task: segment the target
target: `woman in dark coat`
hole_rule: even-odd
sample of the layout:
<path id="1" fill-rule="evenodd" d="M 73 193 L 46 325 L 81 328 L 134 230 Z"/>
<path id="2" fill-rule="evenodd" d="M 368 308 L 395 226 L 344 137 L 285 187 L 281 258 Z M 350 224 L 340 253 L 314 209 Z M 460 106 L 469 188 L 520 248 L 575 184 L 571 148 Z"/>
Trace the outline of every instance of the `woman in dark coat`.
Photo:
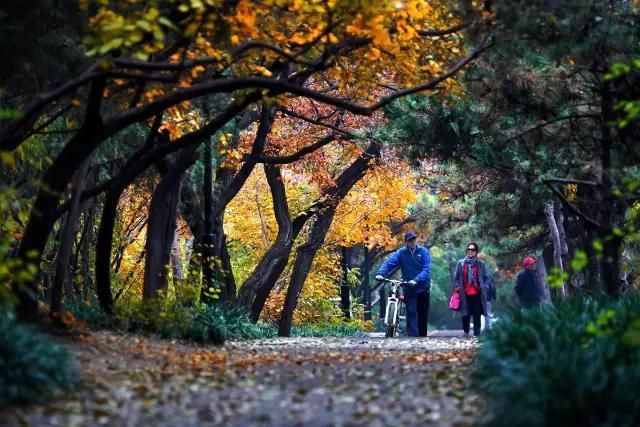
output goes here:
<path id="1" fill-rule="evenodd" d="M 487 307 L 490 294 L 491 279 L 485 263 L 477 258 L 480 248 L 475 242 L 467 243 L 466 256 L 457 262 L 454 278 L 454 292 L 459 292 L 460 298 L 460 311 L 462 315 L 462 323 L 465 336 L 469 336 L 470 324 L 470 320 L 473 315 L 474 327 L 474 336 L 479 336 L 481 327 L 481 314 L 488 318 L 488 312 Z"/>

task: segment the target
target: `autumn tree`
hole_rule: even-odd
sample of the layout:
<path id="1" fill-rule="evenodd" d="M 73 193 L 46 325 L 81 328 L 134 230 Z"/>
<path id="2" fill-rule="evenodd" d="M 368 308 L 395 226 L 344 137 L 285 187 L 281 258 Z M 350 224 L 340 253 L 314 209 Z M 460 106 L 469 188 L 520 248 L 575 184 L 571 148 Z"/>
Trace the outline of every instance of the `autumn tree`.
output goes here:
<path id="1" fill-rule="evenodd" d="M 464 23 L 445 5 L 419 0 L 399 4 L 390 2 L 302 2 L 298 0 L 257 2 L 246 0 L 231 3 L 211 1 L 203 2 L 159 1 L 85 2 L 91 15 L 87 43 L 96 59 L 85 71 L 23 105 L 21 116 L 2 125 L 0 148 L 13 151 L 60 111 L 73 111 L 79 117 L 62 150 L 41 179 L 48 185 L 37 196 L 17 254 L 25 262 L 41 254 L 50 232 L 63 189 L 80 166 L 104 141 L 136 123 L 150 122 L 158 116 L 168 117 L 189 108 L 189 101 L 218 93 L 234 94 L 196 129 L 179 135 L 170 135 L 170 141 L 155 144 L 120 173 L 130 181 L 142 171 L 168 154 L 198 146 L 253 103 L 265 98 L 274 99 L 286 95 L 304 97 L 358 114 L 368 115 L 399 97 L 437 87 L 479 55 L 483 45 L 447 68 L 446 64 L 463 54 L 460 38 L 455 35 Z M 16 289 L 20 298 L 19 312 L 21 319 L 33 319 L 36 313 L 35 281 L 25 289 Z M 382 75 L 390 86 L 388 94 L 369 100 L 370 89 L 377 86 Z"/>

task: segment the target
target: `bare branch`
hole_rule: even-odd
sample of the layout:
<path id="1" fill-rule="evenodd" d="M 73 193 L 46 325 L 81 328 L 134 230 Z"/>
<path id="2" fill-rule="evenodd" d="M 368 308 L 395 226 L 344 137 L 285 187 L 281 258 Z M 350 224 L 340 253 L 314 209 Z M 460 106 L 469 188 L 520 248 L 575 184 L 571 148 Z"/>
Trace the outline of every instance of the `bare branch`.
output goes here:
<path id="1" fill-rule="evenodd" d="M 578 217 L 582 219 L 594 227 L 600 230 L 601 226 L 600 223 L 590 217 L 584 213 L 566 198 L 564 194 L 556 188 L 550 183 L 545 182 L 545 184 L 574 214 Z"/>
<path id="2" fill-rule="evenodd" d="M 559 117 L 545 122 L 527 129 L 521 132 L 516 135 L 510 137 L 505 141 L 510 141 L 521 137 L 529 133 L 543 128 L 550 125 L 561 121 L 570 120 L 575 120 L 587 118 L 598 118 L 599 116 L 595 114 L 576 114 L 574 115 L 568 115 Z"/>
<path id="3" fill-rule="evenodd" d="M 287 164 L 292 163 L 298 160 L 307 154 L 311 153 L 324 146 L 338 139 L 333 135 L 329 135 L 319 140 L 312 144 L 301 149 L 295 153 L 290 155 L 282 156 L 261 156 L 259 160 L 260 163 L 278 164 Z"/>
<path id="4" fill-rule="evenodd" d="M 420 36 L 431 37 L 439 37 L 456 33 L 460 31 L 468 26 L 468 24 L 464 23 L 447 29 L 439 30 L 422 30 L 417 32 Z"/>
<path id="5" fill-rule="evenodd" d="M 322 122 L 322 121 L 310 118 L 306 116 L 299 114 L 294 111 L 284 108 L 279 110 L 284 114 L 291 117 L 308 122 L 308 123 L 328 128 L 342 134 L 350 139 L 358 138 L 354 134 L 346 130 L 342 129 L 337 126 Z"/>
<path id="6" fill-rule="evenodd" d="M 25 138 L 21 131 L 29 123 L 34 123 L 47 106 L 61 97 L 78 88 L 86 84 L 98 75 L 97 70 L 97 64 L 93 64 L 79 76 L 56 89 L 39 95 L 25 108 L 24 112 L 20 117 L 13 121 L 8 123 L 4 130 L 0 134 L 0 149 L 6 151 L 13 151 Z"/>
<path id="7" fill-rule="evenodd" d="M 594 181 L 580 180 L 576 179 L 564 178 L 551 178 L 544 180 L 544 184 L 555 182 L 559 183 L 574 184 L 586 185 L 589 186 L 598 187 L 600 184 Z"/>

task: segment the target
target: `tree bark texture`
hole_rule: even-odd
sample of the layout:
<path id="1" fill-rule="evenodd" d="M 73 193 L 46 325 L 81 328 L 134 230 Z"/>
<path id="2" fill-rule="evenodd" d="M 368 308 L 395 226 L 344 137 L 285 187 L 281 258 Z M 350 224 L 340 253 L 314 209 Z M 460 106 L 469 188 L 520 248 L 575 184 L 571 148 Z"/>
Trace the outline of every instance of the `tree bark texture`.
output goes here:
<path id="1" fill-rule="evenodd" d="M 238 303 L 246 308 L 250 313 L 250 318 L 254 323 L 258 320 L 268 296 L 275 285 L 280 275 L 287 265 L 294 241 L 302 229 L 303 225 L 310 216 L 308 212 L 303 212 L 295 220 L 291 220 L 284 186 L 279 166 L 265 164 L 264 169 L 271 192 L 274 212 L 278 226 L 278 233 L 275 240 L 262 257 L 253 271 L 244 282 L 239 290 Z"/>
<path id="2" fill-rule="evenodd" d="M 56 317 L 60 315 L 62 308 L 62 289 L 64 288 L 67 300 L 70 301 L 74 298 L 73 284 L 69 274 L 73 244 L 78 231 L 81 212 L 80 196 L 84 190 L 85 182 L 90 163 L 89 160 L 85 160 L 72 179 L 71 203 L 66 215 L 64 224 L 61 234 L 56 261 L 56 271 L 52 287 L 51 298 L 51 313 L 52 317 Z"/>
<path id="3" fill-rule="evenodd" d="M 354 161 L 339 177 L 336 181 L 336 186 L 326 194 L 330 201 L 327 206 L 316 213 L 314 222 L 311 228 L 307 242 L 299 247 L 296 253 L 291 279 L 289 283 L 281 316 L 278 332 L 279 336 L 286 337 L 290 335 L 294 312 L 297 305 L 298 299 L 316 254 L 323 244 L 334 217 L 338 205 L 344 198 L 350 190 L 364 175 L 369 168 L 373 159 L 378 157 L 381 148 L 375 143 L 371 143 L 365 152 Z"/>
<path id="4" fill-rule="evenodd" d="M 546 204 L 544 211 L 547 218 L 547 222 L 553 246 L 553 261 L 554 267 L 558 269 L 560 272 L 564 272 L 564 267 L 562 257 L 562 248 L 558 226 L 556 222 L 556 217 L 554 213 L 554 202 L 550 202 Z M 556 288 L 556 294 L 558 298 L 563 298 L 566 296 L 565 287 L 565 283 L 560 287 Z"/>
<path id="5" fill-rule="evenodd" d="M 158 291 L 165 289 L 167 285 L 167 271 L 170 260 L 171 249 L 176 228 L 177 212 L 181 179 L 186 170 L 195 162 L 197 153 L 197 145 L 181 151 L 175 162 L 167 173 L 162 178 L 155 190 L 152 199 L 149 212 L 149 219 L 147 228 L 146 253 L 143 293 L 143 300 L 151 299 L 157 296 Z"/>
<path id="6" fill-rule="evenodd" d="M 43 176 L 44 187 L 40 189 L 31 209 L 30 216 L 22 238 L 17 257 L 24 264 L 36 264 L 39 272 L 40 268 L 39 258 L 42 254 L 56 218 L 56 209 L 62 193 L 81 163 L 86 160 L 104 137 L 100 110 L 105 82 L 102 78 L 92 83 L 86 110 L 85 120 L 80 131 L 72 137 Z M 38 307 L 37 302 L 39 274 L 36 275 L 34 279 L 15 288 L 18 304 L 16 310 L 17 317 L 22 321 L 35 322 L 38 317 Z"/>

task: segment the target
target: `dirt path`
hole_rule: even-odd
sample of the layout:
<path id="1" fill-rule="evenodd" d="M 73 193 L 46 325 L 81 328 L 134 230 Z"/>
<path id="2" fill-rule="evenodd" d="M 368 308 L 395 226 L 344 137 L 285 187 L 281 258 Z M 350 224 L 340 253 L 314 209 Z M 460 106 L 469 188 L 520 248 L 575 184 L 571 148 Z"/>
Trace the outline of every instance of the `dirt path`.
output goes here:
<path id="1" fill-rule="evenodd" d="M 424 339 L 344 338 L 300 338 L 229 342 L 223 348 L 208 347 L 130 335 L 120 335 L 109 332 L 96 332 L 79 340 L 63 340 L 76 353 L 85 381 L 81 390 L 58 398 L 45 405 L 36 405 L 10 410 L 7 425 L 68 426 L 193 426 L 210 425 L 239 426 L 355 426 L 472 425 L 482 408 L 482 402 L 468 390 L 468 367 L 477 341 L 450 337 L 432 337 Z"/>

